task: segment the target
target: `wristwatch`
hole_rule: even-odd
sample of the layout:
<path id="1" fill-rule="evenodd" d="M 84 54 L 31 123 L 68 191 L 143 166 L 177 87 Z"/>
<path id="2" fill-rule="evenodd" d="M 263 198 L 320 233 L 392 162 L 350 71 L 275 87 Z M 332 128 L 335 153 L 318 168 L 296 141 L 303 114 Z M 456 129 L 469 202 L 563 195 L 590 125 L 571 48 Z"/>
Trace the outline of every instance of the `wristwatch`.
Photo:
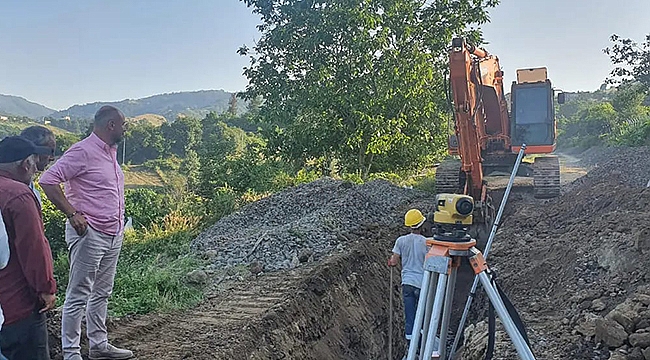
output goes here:
<path id="1" fill-rule="evenodd" d="M 70 219 L 75 216 L 75 215 L 79 213 L 79 211 L 74 211 L 74 212 L 68 215 L 67 216 L 68 219 Z"/>

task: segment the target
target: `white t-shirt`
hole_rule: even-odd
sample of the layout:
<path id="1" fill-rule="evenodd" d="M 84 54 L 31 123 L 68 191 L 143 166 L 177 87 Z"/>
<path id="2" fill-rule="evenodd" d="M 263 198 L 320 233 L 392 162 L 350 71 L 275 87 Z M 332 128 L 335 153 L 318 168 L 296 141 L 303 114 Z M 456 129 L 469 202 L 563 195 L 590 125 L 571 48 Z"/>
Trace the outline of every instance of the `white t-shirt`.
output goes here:
<path id="1" fill-rule="evenodd" d="M 3 219 L 1 215 L 1 210 L 0 213 L 0 269 L 4 269 L 9 261 L 10 253 L 8 239 L 8 237 Z M 4 318 L 1 306 L 0 307 L 0 330 L 4 322 Z"/>
<path id="2" fill-rule="evenodd" d="M 37 200 L 39 204 L 40 208 L 42 208 L 42 198 L 40 193 L 35 187 L 34 182 L 30 182 L 29 186 L 32 191 L 37 199 Z"/>
<path id="3" fill-rule="evenodd" d="M 401 275 L 402 279 L 402 285 L 410 285 L 421 289 L 422 280 L 424 271 L 423 268 L 426 255 L 428 251 L 426 243 L 426 239 L 423 235 L 411 233 L 400 237 L 396 241 L 393 249 L 393 253 L 400 255 L 401 259 L 402 267 Z"/>

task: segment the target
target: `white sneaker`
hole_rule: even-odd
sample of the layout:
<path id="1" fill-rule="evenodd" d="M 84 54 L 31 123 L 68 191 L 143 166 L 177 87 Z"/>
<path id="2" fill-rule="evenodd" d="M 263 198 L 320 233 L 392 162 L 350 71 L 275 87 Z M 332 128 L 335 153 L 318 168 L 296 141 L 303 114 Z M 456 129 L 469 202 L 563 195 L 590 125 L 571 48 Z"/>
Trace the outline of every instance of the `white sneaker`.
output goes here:
<path id="1" fill-rule="evenodd" d="M 114 346 L 108 343 L 104 349 L 90 349 L 89 354 L 89 359 L 94 360 L 122 360 L 129 359 L 133 357 L 133 352 L 129 350 L 125 349 L 121 349 Z"/>

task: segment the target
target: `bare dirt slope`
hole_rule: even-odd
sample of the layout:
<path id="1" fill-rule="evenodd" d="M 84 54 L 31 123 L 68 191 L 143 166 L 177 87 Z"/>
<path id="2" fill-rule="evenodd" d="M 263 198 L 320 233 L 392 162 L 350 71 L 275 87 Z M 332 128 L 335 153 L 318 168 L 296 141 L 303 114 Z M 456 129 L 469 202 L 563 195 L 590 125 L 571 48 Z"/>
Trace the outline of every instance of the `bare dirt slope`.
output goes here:
<path id="1" fill-rule="evenodd" d="M 504 287 L 528 325 L 533 350 L 540 359 L 644 359 L 644 354 L 650 355 L 650 321 L 650 298 L 646 299 L 650 277 L 647 262 L 650 240 L 650 189 L 644 187 L 650 177 L 650 150 L 646 148 L 593 150 L 583 155 L 581 162 L 591 167 L 588 174 L 567 185 L 561 198 L 543 201 L 516 192 L 508 205 L 504 226 L 499 232 L 488 262 L 495 268 Z M 518 358 L 503 335 L 498 359 L 510 359 Z M 478 359 L 483 342 L 478 341 L 467 358 Z M 485 312 L 484 301 L 475 314 L 475 319 L 481 319 Z M 485 334 L 477 330 L 473 336 L 480 338 Z"/>

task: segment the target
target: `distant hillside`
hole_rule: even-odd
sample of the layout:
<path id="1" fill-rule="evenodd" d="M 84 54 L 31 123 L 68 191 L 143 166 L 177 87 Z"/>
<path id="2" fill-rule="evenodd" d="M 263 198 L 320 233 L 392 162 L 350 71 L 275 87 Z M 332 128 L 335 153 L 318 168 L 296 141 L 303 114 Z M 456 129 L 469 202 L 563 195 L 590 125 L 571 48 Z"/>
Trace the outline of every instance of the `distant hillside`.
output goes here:
<path id="1" fill-rule="evenodd" d="M 69 132 L 60 128 L 54 126 L 48 125 L 43 124 L 30 121 L 20 121 L 4 120 L 0 116 L 0 140 L 6 136 L 18 135 L 22 130 L 28 127 L 36 125 L 44 126 L 52 130 L 55 135 L 64 135 L 69 134 Z"/>
<path id="2" fill-rule="evenodd" d="M 143 114 L 145 115 L 140 115 L 133 118 L 127 118 L 128 121 L 137 123 L 142 122 L 146 122 L 152 125 L 156 126 L 160 126 L 167 121 L 164 116 L 153 114 Z"/>
<path id="3" fill-rule="evenodd" d="M 59 118 L 68 116 L 72 119 L 92 119 L 96 111 L 103 105 L 112 105 L 123 111 L 126 116 L 131 118 L 147 114 L 155 114 L 164 116 L 169 121 L 173 121 L 180 114 L 192 115 L 201 117 L 211 111 L 221 113 L 227 110 L 231 94 L 222 90 L 203 90 L 205 91 L 184 92 L 156 95 L 150 97 L 139 99 L 129 99 L 117 102 L 98 102 L 82 105 L 75 105 L 66 110 L 56 112 L 50 115 L 55 118 Z M 243 112 L 245 108 L 244 100 L 238 99 L 238 109 Z"/>
<path id="4" fill-rule="evenodd" d="M 48 115 L 55 111 L 42 105 L 29 101 L 21 97 L 9 95 L 4 95 L 0 94 L 0 114 L 7 115 L 24 116 L 33 119 L 38 119 Z"/>

